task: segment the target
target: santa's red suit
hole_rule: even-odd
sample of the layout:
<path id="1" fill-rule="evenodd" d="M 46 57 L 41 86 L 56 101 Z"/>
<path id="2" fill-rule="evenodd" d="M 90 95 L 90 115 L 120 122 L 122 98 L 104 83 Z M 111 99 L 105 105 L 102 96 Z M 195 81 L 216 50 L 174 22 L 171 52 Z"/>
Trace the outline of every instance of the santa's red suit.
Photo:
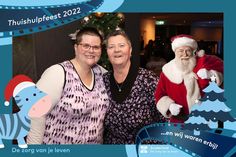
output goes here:
<path id="1" fill-rule="evenodd" d="M 216 80 L 217 84 L 222 84 L 223 68 L 223 61 L 215 56 L 209 55 L 204 55 L 201 57 L 196 57 L 196 64 L 191 73 L 185 74 L 178 69 L 174 60 L 170 61 L 170 62 L 163 66 L 162 70 L 155 94 L 155 96 L 157 103 L 157 108 L 165 117 L 170 118 L 170 122 L 176 123 L 180 123 L 184 122 L 189 114 L 189 111 L 193 104 L 195 104 L 198 99 L 203 95 L 202 91 L 209 83 L 210 79 L 202 79 L 196 75 L 199 70 L 204 68 L 209 71 L 216 76 Z M 172 116 L 169 109 L 171 103 L 175 103 L 183 106 L 180 112 L 177 116 Z M 196 77 L 197 76 L 197 80 Z"/>

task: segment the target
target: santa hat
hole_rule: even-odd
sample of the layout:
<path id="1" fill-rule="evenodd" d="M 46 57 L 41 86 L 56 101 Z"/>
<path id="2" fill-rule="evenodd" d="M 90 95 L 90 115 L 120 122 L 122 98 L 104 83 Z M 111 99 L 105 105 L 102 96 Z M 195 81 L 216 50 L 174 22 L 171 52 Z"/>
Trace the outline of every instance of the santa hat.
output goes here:
<path id="1" fill-rule="evenodd" d="M 26 88 L 31 86 L 35 86 L 35 85 L 32 80 L 28 76 L 24 75 L 18 75 L 16 76 L 9 81 L 6 87 L 4 92 L 5 100 L 5 106 L 8 106 L 9 104 L 10 98 L 13 96 L 14 97 L 21 91 Z"/>
<path id="2" fill-rule="evenodd" d="M 179 35 L 178 35 L 171 38 L 171 43 L 172 49 L 175 53 L 175 50 L 179 47 L 183 46 L 187 46 L 191 47 L 194 51 L 196 51 L 198 47 L 198 45 L 196 41 L 197 40 L 194 40 L 192 36 L 183 34 Z"/>

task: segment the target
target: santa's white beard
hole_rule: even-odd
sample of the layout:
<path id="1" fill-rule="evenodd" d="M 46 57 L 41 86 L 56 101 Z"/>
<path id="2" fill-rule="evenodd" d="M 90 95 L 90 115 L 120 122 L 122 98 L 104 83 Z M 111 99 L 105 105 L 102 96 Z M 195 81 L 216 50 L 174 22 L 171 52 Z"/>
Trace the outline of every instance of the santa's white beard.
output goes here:
<path id="1" fill-rule="evenodd" d="M 193 69 L 196 65 L 196 60 L 195 56 L 192 56 L 192 57 L 186 60 L 187 59 L 181 59 L 176 57 L 174 60 L 177 68 L 182 71 L 182 72 L 186 74 L 190 72 L 192 72 Z"/>

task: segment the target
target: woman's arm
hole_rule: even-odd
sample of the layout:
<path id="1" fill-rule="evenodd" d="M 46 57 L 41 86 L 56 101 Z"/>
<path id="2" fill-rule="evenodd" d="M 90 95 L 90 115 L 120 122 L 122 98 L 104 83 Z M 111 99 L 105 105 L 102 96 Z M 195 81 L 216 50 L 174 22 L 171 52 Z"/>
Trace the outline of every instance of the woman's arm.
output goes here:
<path id="1" fill-rule="evenodd" d="M 52 103 L 51 111 L 53 108 L 57 103 L 60 99 L 63 90 L 65 79 L 65 74 L 64 70 L 61 65 L 57 64 L 58 65 L 54 65 L 45 70 L 40 79 L 37 83 L 36 86 L 41 90 L 49 95 L 51 99 Z M 42 116 L 44 117 L 36 118 L 32 118 L 31 121 L 31 128 L 27 137 L 27 143 L 30 144 L 42 144 L 43 140 L 43 137 L 45 129 L 46 116 Z"/>

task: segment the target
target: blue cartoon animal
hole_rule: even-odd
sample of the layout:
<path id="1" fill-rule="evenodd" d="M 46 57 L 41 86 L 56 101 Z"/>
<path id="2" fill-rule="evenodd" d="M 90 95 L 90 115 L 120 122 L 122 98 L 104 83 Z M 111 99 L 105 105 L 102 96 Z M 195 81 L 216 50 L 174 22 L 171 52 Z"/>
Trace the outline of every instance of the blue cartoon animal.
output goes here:
<path id="1" fill-rule="evenodd" d="M 15 100 L 17 105 L 20 109 L 20 111 L 16 113 L 8 114 L 1 114 L 0 117 L 0 148 L 4 148 L 4 145 L 2 139 L 16 139 L 18 142 L 18 146 L 21 148 L 26 148 L 28 147 L 24 139 L 24 138 L 28 133 L 30 129 L 30 125 L 31 121 L 30 118 L 39 117 L 40 117 L 46 114 L 50 110 L 51 106 L 51 100 L 49 96 L 43 92 L 39 90 L 29 77 L 28 77 L 24 75 L 17 75 L 11 80 L 9 82 L 6 87 L 5 92 L 5 105 L 8 106 L 10 98 L 13 96 Z"/>

